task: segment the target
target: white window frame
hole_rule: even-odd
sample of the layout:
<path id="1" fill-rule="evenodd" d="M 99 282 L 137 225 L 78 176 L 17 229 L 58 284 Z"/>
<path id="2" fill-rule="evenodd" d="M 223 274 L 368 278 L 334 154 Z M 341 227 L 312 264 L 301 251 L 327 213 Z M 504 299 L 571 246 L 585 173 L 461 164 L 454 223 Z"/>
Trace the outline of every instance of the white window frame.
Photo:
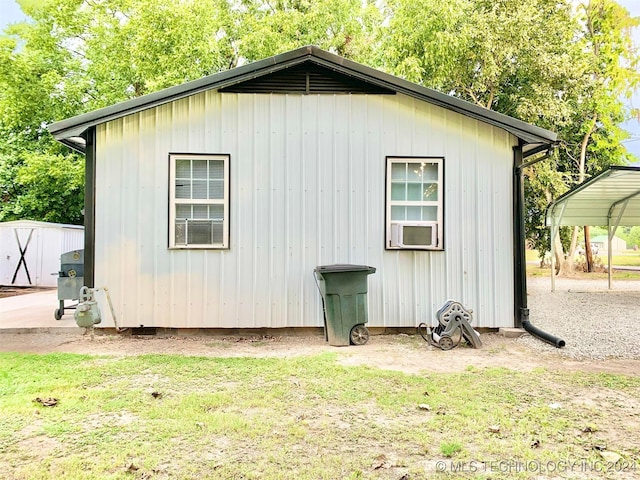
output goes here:
<path id="1" fill-rule="evenodd" d="M 386 160 L 386 230 L 385 249 L 390 250 L 421 250 L 440 251 L 444 250 L 444 217 L 443 213 L 444 207 L 444 157 L 394 157 L 388 156 Z M 437 180 L 428 181 L 437 185 L 437 200 L 406 200 L 392 200 L 392 168 L 394 164 L 414 164 L 437 164 Z M 435 218 L 426 219 L 392 219 L 392 209 L 394 207 L 436 207 L 436 213 Z M 430 244 L 408 244 L 403 234 L 405 227 L 411 227 L 425 228 L 425 234 L 431 234 Z M 406 184 L 414 183 L 407 179 Z"/>
<path id="2" fill-rule="evenodd" d="M 169 153 L 169 249 L 229 249 L 229 243 L 229 171 L 230 155 L 226 154 L 198 154 L 190 153 L 186 154 L 174 153 Z M 180 199 L 176 198 L 176 160 L 222 160 L 224 165 L 223 170 L 223 199 Z M 180 204 L 197 205 L 223 205 L 223 239 L 221 243 L 199 244 L 180 244 L 176 243 L 176 206 Z M 185 242 L 188 238 L 188 234 L 185 232 Z"/>

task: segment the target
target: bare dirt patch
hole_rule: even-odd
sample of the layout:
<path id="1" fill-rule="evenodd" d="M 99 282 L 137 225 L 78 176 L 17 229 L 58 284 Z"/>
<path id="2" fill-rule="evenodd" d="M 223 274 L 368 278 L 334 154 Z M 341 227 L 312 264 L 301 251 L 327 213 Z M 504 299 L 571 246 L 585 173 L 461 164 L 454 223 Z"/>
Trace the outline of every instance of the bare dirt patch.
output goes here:
<path id="1" fill-rule="evenodd" d="M 401 371 L 407 373 L 434 372 L 459 372 L 469 368 L 502 367 L 520 371 L 529 371 L 536 368 L 545 368 L 551 370 L 620 373 L 631 375 L 640 375 L 640 360 L 624 359 L 592 360 L 577 360 L 565 358 L 554 351 L 542 353 L 533 349 L 521 341 L 504 337 L 496 333 L 482 334 L 483 347 L 476 350 L 463 345 L 448 352 L 429 346 L 419 335 L 375 335 L 365 346 L 337 347 L 329 346 L 322 335 L 298 336 L 164 336 L 96 335 L 37 333 L 0 335 L 0 350 L 27 353 L 42 353 L 59 352 L 115 356 L 126 356 L 150 354 L 169 354 L 211 357 L 269 357 L 284 358 L 315 355 L 331 351 L 338 355 L 338 361 L 344 365 L 366 365 L 377 368 Z"/>
<path id="2" fill-rule="evenodd" d="M 41 292 L 42 291 L 48 291 L 53 289 L 53 287 L 22 287 L 4 286 L 0 286 L 0 298 L 10 297 L 15 296 Z"/>

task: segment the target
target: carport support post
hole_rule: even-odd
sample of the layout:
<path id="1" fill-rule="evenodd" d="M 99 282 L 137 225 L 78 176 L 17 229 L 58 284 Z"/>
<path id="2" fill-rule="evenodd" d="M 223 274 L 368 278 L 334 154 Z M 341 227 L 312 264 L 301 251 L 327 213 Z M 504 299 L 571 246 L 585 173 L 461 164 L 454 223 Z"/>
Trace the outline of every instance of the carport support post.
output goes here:
<path id="1" fill-rule="evenodd" d="M 608 247 L 607 258 L 608 256 L 608 269 L 607 267 L 608 275 L 608 289 L 612 291 L 612 238 L 615 233 L 615 229 L 612 229 L 610 223 L 610 219 L 609 217 L 608 233 L 607 237 Z"/>
<path id="2" fill-rule="evenodd" d="M 613 290 L 612 281 L 612 245 L 613 239 L 628 205 L 629 201 L 634 195 L 628 197 L 611 205 L 607 216 L 608 222 L 608 262 L 608 286 L 609 290 Z M 614 225 L 611 224 L 612 214 L 615 208 L 622 203 L 620 211 Z"/>

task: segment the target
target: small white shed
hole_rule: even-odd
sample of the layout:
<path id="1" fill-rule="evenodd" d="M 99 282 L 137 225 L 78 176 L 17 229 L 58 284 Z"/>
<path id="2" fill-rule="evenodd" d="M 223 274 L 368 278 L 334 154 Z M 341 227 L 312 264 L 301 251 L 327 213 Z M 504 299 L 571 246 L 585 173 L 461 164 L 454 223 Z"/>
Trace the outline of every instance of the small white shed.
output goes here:
<path id="1" fill-rule="evenodd" d="M 597 246 L 601 254 L 608 251 L 609 240 L 607 235 L 603 235 L 591 238 L 591 243 Z M 611 240 L 612 250 L 613 253 L 621 252 L 627 249 L 627 245 L 625 241 L 621 238 L 617 236 L 613 236 Z"/>
<path id="2" fill-rule="evenodd" d="M 84 245 L 84 227 L 80 226 L 27 220 L 16 220 L 18 221 L 0 222 L 0 285 L 7 286 L 56 286 L 61 254 L 68 251 L 82 249 Z"/>

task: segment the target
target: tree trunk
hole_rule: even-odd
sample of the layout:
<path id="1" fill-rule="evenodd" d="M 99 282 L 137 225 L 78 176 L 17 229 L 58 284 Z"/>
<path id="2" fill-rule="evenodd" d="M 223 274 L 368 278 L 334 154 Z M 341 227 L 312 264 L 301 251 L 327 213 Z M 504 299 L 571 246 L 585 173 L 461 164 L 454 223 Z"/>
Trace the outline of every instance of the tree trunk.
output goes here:
<path id="1" fill-rule="evenodd" d="M 572 232 L 571 241 L 567 255 L 566 264 L 567 262 L 567 272 L 574 272 L 574 257 L 577 246 L 578 240 L 578 227 L 574 225 Z"/>
<path id="2" fill-rule="evenodd" d="M 571 254 L 565 256 L 563 247 L 558 230 L 558 233 L 553 240 L 555 256 L 555 274 L 558 275 L 564 276 L 573 272 L 574 268 L 573 262 L 573 258 Z M 548 189 L 545 194 L 548 203 L 552 202 L 552 196 Z M 576 248 L 573 245 L 574 241 L 572 238 L 572 245 L 570 248 L 572 252 Z"/>
<path id="3" fill-rule="evenodd" d="M 585 254 L 587 266 L 587 272 L 591 273 L 595 271 L 592 252 L 590 238 L 590 230 L 589 226 L 584 226 L 585 250 Z"/>
<path id="4" fill-rule="evenodd" d="M 561 240 L 559 234 L 554 237 L 555 264 L 555 275 L 559 275 L 563 276 L 572 271 L 572 263 L 570 266 L 565 259 L 564 252 Z"/>
<path id="5" fill-rule="evenodd" d="M 586 156 L 588 143 L 593 132 L 596 126 L 598 116 L 595 112 L 590 122 L 590 128 L 583 137 L 581 144 L 578 178 L 579 183 L 583 182 L 585 178 L 586 168 Z M 587 272 L 593 272 L 593 260 L 590 243 L 589 227 L 584 225 L 585 239 L 585 253 L 587 264 Z M 575 246 L 573 242 L 577 235 L 577 227 L 574 227 L 574 237 L 572 237 L 572 247 L 569 257 L 573 257 L 574 250 Z"/>

